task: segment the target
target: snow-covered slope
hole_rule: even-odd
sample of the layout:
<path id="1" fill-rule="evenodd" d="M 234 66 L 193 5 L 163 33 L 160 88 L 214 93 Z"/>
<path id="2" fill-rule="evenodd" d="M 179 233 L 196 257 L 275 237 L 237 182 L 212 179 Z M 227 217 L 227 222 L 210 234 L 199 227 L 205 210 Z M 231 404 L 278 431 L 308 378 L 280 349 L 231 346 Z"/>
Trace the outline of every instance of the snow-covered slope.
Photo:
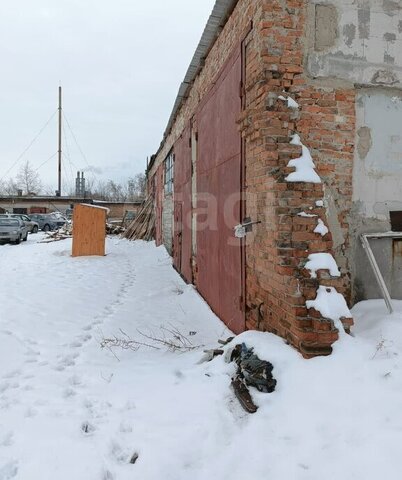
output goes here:
<path id="1" fill-rule="evenodd" d="M 186 286 L 172 268 L 170 259 L 163 249 L 150 244 L 108 239 L 106 258 L 70 258 L 70 241 L 47 244 L 34 243 L 40 236 L 31 235 L 26 245 L 0 247 L 0 480 L 121 480 L 137 478 L 143 480 L 266 480 L 314 480 L 399 478 L 402 467 L 402 457 L 399 453 L 402 436 L 402 377 L 402 302 L 396 304 L 398 312 L 388 317 L 382 301 L 365 302 L 354 309 L 355 337 L 343 336 L 331 357 L 305 360 L 279 338 L 267 333 L 248 332 L 235 339 L 254 346 L 256 352 L 273 363 L 278 386 L 273 394 L 252 393 L 260 408 L 254 416 L 243 412 L 230 388 L 230 378 L 236 368 L 219 357 L 209 363 L 199 363 L 203 348 L 187 353 L 172 353 L 164 349 L 114 350 L 117 357 L 98 345 L 102 338 L 121 334 L 120 329 L 132 338 L 139 338 L 139 330 L 158 334 L 160 325 L 172 325 L 188 336 L 194 344 L 212 347 L 230 334 L 190 285 Z M 135 452 L 140 456 L 134 465 L 128 462 Z"/>

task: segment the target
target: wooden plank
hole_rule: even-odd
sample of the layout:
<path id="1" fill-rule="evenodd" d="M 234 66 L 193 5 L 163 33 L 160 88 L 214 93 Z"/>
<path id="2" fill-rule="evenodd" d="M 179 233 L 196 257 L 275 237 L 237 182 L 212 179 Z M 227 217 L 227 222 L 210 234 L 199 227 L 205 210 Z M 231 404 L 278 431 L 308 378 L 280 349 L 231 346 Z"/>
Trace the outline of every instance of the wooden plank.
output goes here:
<path id="1" fill-rule="evenodd" d="M 101 256 L 105 255 L 106 221 L 106 209 L 96 207 L 89 205 L 79 204 L 74 206 L 73 221 L 73 237 L 72 256 L 90 256 L 94 255 Z"/>

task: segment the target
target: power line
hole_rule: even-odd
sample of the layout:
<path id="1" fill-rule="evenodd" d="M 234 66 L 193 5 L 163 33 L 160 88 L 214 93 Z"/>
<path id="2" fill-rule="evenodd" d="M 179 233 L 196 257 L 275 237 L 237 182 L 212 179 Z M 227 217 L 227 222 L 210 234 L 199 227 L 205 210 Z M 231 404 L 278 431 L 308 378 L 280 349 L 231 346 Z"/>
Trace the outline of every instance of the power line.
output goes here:
<path id="1" fill-rule="evenodd" d="M 46 160 L 38 167 L 34 170 L 37 171 L 43 166 L 56 156 L 59 153 L 57 152 L 55 153 Z"/>
<path id="2" fill-rule="evenodd" d="M 62 155 L 67 161 L 68 159 L 71 176 L 72 180 L 74 177 L 73 168 L 73 163 L 71 159 L 69 145 L 67 139 L 67 137 L 66 132 L 64 126 L 64 122 L 62 126 L 64 141 L 66 148 L 66 154 L 63 150 Z M 75 165 L 74 166 L 76 169 Z"/>
<path id="3" fill-rule="evenodd" d="M 86 157 L 79 144 L 73 131 L 63 110 L 63 116 L 70 131 L 76 145 L 83 158 L 88 166 L 89 167 L 91 167 Z"/>
<path id="4" fill-rule="evenodd" d="M 3 180 L 9 173 L 18 163 L 28 151 L 43 132 L 57 113 L 57 110 L 56 110 L 34 138 L 16 160 L 13 164 L 2 177 L 1 180 Z"/>

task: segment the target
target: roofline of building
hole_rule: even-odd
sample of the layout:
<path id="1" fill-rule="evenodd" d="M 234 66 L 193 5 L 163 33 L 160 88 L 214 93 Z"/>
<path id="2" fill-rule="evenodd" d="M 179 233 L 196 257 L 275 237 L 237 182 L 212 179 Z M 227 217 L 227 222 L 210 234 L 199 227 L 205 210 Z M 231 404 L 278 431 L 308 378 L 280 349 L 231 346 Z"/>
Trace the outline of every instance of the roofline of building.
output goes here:
<path id="1" fill-rule="evenodd" d="M 0 201 L 5 201 L 28 202 L 52 202 L 56 203 L 67 202 L 71 202 L 80 203 L 85 201 L 94 203 L 117 204 L 132 204 L 139 205 L 143 203 L 143 200 L 129 201 L 106 201 L 94 199 L 91 197 L 79 197 L 57 196 L 25 196 L 12 195 L 8 196 L 0 196 Z"/>
<path id="2" fill-rule="evenodd" d="M 161 144 L 156 154 L 152 156 L 146 172 L 151 169 L 158 154 L 163 147 L 167 137 L 170 132 L 178 113 L 184 102 L 188 97 L 189 92 L 196 77 L 204 67 L 205 60 L 216 41 L 220 33 L 237 4 L 239 0 L 216 0 L 213 9 L 189 66 L 183 81 L 180 86 L 179 89 Z"/>

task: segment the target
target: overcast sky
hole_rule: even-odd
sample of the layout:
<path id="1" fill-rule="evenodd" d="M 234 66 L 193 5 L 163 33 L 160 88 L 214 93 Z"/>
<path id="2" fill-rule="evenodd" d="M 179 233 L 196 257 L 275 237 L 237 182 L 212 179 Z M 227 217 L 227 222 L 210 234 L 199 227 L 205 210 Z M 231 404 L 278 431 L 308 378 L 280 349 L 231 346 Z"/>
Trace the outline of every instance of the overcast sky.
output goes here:
<path id="1" fill-rule="evenodd" d="M 57 109 L 59 81 L 63 88 L 63 107 L 65 115 L 84 155 L 81 154 L 67 125 L 65 127 L 63 176 L 70 182 L 77 169 L 86 169 L 92 165 L 96 178 L 122 180 L 145 169 L 146 158 L 157 150 L 178 90 L 215 1 L 208 0 L 1 0 L 0 11 L 0 180 Z M 18 172 L 18 167 L 27 160 L 38 170 L 44 183 L 55 189 L 57 185 L 57 157 L 40 166 L 57 151 L 57 117 L 55 116 L 33 146 L 6 177 L 14 177 Z"/>

